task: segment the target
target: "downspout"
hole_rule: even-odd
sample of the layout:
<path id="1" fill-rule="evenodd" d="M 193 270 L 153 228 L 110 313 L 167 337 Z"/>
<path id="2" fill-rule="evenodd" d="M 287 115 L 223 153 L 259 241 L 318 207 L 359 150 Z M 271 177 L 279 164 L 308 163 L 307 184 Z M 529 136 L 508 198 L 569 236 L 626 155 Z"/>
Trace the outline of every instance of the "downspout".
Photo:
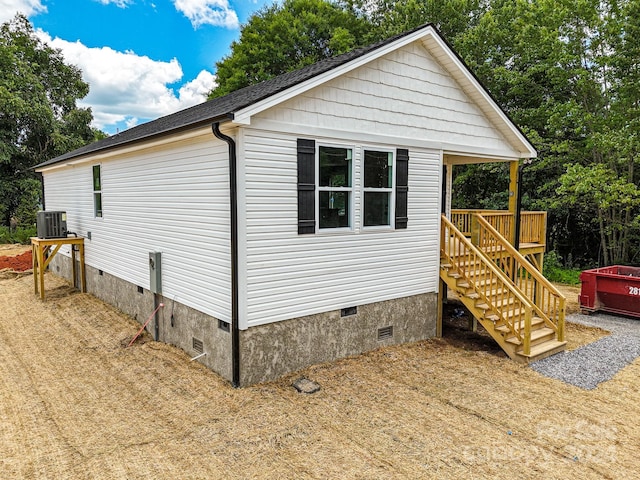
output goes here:
<path id="1" fill-rule="evenodd" d="M 230 194 L 230 202 L 231 266 L 231 309 L 232 329 L 231 333 L 232 341 L 232 385 L 236 388 L 240 386 L 240 336 L 238 316 L 239 292 L 238 267 L 238 248 L 237 193 L 236 152 L 236 144 L 234 140 L 220 131 L 220 122 L 214 122 L 212 125 L 212 131 L 216 138 L 222 140 L 228 144 L 229 152 L 229 172 Z"/>
<path id="2" fill-rule="evenodd" d="M 45 203 L 45 190 L 44 177 L 42 173 L 43 172 L 36 172 L 36 176 L 37 176 L 40 182 L 40 188 L 42 211 L 46 210 Z"/>

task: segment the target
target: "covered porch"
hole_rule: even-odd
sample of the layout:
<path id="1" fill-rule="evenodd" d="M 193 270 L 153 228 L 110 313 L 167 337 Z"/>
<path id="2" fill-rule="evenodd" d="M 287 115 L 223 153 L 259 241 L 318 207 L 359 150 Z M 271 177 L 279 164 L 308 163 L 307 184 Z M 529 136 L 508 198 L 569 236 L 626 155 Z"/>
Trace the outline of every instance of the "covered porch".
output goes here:
<path id="1" fill-rule="evenodd" d="M 518 160 L 509 160 L 487 157 L 474 157 L 466 155 L 443 154 L 443 187 L 442 212 L 467 238 L 476 239 L 478 233 L 477 224 L 474 220 L 474 215 L 480 215 L 489 223 L 541 272 L 546 246 L 547 211 L 522 211 L 521 206 L 521 197 L 522 169 L 531 162 L 530 157 Z M 483 163 L 499 163 L 509 163 L 508 205 L 506 210 L 496 210 L 473 208 L 456 208 L 452 207 L 453 177 L 454 166 Z"/>

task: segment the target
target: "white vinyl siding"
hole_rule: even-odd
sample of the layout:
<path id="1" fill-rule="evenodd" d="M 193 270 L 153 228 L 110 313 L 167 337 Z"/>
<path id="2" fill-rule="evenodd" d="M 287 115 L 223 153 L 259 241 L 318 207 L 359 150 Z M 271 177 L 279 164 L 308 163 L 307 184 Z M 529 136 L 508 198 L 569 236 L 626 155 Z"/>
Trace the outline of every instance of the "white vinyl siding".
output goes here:
<path id="1" fill-rule="evenodd" d="M 502 152 L 506 156 L 517 155 L 502 135 L 448 73 L 419 42 L 415 42 L 279 105 L 261 113 L 256 117 L 284 123 L 310 125 L 342 131 L 357 131 L 406 138 L 415 138 L 425 141 L 441 142 L 448 148 L 475 149 L 479 146 L 494 152 Z"/>
<path id="2" fill-rule="evenodd" d="M 44 172 L 46 203 L 47 209 L 68 211 L 68 229 L 84 236 L 91 231 L 92 240 L 86 240 L 86 264 L 142 287 L 149 288 L 148 251 L 162 251 L 162 284 L 164 296 L 223 320 L 230 321 L 230 248 L 228 153 L 227 145 L 207 132 L 196 138 L 136 153 L 101 160 L 103 218 L 93 218 L 92 163 Z"/>
<path id="3" fill-rule="evenodd" d="M 245 177 L 246 229 L 247 327 L 321 312 L 435 291 L 437 287 L 438 264 L 440 151 L 409 150 L 409 227 L 405 230 L 355 229 L 351 231 L 339 231 L 334 234 L 297 235 L 297 175 L 296 138 L 291 135 L 247 129 L 244 136 L 246 173 Z M 360 204 L 358 173 L 356 168 L 355 203 L 357 212 Z M 355 143 L 354 157 L 361 156 L 364 146 Z M 317 139 L 319 144 L 336 144 L 332 139 Z"/>

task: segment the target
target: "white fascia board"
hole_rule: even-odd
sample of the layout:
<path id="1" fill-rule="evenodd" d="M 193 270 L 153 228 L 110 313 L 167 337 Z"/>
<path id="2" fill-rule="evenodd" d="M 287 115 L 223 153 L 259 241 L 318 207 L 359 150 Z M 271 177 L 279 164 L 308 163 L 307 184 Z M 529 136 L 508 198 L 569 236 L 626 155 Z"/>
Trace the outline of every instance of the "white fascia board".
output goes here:
<path id="1" fill-rule="evenodd" d="M 455 72 L 449 72 L 460 82 L 461 79 L 476 91 L 484 102 L 489 108 L 501 121 L 502 125 L 495 125 L 500 130 L 505 127 L 510 135 L 504 135 L 508 138 L 510 136 L 514 137 L 521 143 L 523 148 L 520 152 L 520 158 L 533 158 L 537 157 L 537 152 L 533 146 L 522 133 L 513 123 L 501 108 L 496 103 L 486 90 L 462 62 L 458 56 L 452 51 L 439 35 L 430 35 L 430 40 L 436 43 L 439 47 L 446 55 L 451 63 L 456 67 L 459 75 L 455 75 Z M 431 51 L 431 45 L 425 42 L 425 47 Z M 448 70 L 447 65 L 442 65 Z"/>
<path id="2" fill-rule="evenodd" d="M 241 125 L 250 125 L 252 116 L 281 103 L 304 93 L 309 90 L 362 66 L 395 50 L 409 44 L 426 36 L 426 35 L 437 36 L 432 26 L 428 26 L 401 38 L 384 46 L 374 50 L 345 64 L 330 70 L 326 72 L 274 95 L 264 100 L 251 105 L 234 113 L 233 123 Z"/>

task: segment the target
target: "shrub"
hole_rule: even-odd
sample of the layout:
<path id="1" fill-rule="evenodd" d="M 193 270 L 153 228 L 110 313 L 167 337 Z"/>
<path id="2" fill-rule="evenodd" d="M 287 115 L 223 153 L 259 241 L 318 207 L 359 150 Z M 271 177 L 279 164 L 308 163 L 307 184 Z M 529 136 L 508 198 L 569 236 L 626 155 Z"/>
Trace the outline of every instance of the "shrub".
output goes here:
<path id="1" fill-rule="evenodd" d="M 0 244 L 13 244 L 18 243 L 26 245 L 30 244 L 30 237 L 36 236 L 36 226 L 24 227 L 18 227 L 12 232 L 9 227 L 4 226 L 0 226 Z"/>
<path id="2" fill-rule="evenodd" d="M 561 257 L 554 251 L 551 251 L 544 255 L 543 275 L 549 280 L 553 282 L 571 285 L 579 285 L 580 281 L 579 277 L 581 270 L 577 268 L 571 268 L 563 265 Z"/>

